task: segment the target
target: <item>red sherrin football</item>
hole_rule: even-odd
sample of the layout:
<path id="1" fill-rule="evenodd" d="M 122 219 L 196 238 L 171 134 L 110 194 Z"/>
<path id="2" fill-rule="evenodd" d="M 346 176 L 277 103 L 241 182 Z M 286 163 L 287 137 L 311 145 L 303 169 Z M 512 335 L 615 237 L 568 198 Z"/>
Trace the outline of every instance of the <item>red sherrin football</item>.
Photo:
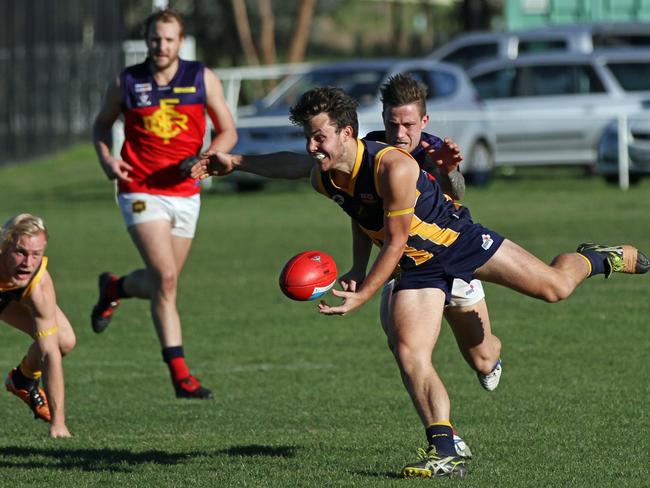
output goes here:
<path id="1" fill-rule="evenodd" d="M 279 280 L 280 288 L 286 296 L 294 300 L 301 301 L 313 300 L 323 295 L 335 284 L 337 277 L 337 270 L 335 262 L 331 256 L 320 251 L 306 251 L 298 254 L 290 259 L 283 268 Z"/>

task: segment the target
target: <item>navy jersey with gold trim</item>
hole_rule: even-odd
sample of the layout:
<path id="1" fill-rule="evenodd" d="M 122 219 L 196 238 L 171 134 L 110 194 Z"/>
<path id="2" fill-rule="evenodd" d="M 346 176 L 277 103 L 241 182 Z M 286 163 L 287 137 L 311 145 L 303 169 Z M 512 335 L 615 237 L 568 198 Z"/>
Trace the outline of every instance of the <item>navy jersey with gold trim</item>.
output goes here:
<path id="1" fill-rule="evenodd" d="M 17 287 L 5 289 L 0 288 L 0 313 L 8 306 L 11 301 L 15 301 L 17 302 L 26 297 L 30 294 L 34 287 L 40 280 L 47 267 L 48 259 L 47 257 L 43 257 L 40 265 L 32 277 L 28 284 L 23 287 Z"/>
<path id="2" fill-rule="evenodd" d="M 472 222 L 466 209 L 450 200 L 442 191 L 438 184 L 431 181 L 426 172 L 421 170 L 417 183 L 415 209 L 405 250 L 399 266 L 403 269 L 408 269 L 421 264 L 427 261 L 455 242 L 463 228 Z M 320 191 L 333 200 L 346 212 L 377 245 L 382 246 L 384 237 L 384 204 L 377 190 L 376 176 L 384 153 L 394 150 L 409 154 L 399 149 L 379 142 L 358 139 L 356 159 L 348 188 L 340 188 L 333 182 L 329 172 L 319 172 L 318 181 Z"/>

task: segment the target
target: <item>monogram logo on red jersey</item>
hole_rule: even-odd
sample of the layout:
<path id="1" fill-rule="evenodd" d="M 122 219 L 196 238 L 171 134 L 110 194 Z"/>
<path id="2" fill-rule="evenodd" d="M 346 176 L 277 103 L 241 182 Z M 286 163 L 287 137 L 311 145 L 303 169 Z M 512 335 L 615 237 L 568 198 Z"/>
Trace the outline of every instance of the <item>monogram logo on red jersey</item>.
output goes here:
<path id="1" fill-rule="evenodd" d="M 143 116 L 144 125 L 145 129 L 153 133 L 157 136 L 163 139 L 164 144 L 168 144 L 170 140 L 184 130 L 188 130 L 188 116 L 175 110 L 175 105 L 181 102 L 179 99 L 162 99 L 160 102 L 160 108 L 148 116 Z"/>

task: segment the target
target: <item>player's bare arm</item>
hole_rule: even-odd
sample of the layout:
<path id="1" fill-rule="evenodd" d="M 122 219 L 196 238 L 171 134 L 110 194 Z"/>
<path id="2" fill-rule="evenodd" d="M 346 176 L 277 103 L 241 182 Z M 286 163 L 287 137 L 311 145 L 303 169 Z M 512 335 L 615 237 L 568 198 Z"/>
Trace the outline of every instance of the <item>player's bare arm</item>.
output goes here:
<path id="1" fill-rule="evenodd" d="M 212 140 L 207 152 L 214 152 L 221 151 L 226 152 L 231 150 L 237 142 L 237 133 L 235 124 L 230 110 L 225 99 L 222 83 L 216 75 L 210 70 L 206 68 L 204 71 L 204 81 L 206 89 L 206 105 L 207 111 L 215 128 L 216 135 Z"/>
<path id="2" fill-rule="evenodd" d="M 343 290 L 355 292 L 358 286 L 360 286 L 364 281 L 372 247 L 372 240 L 361 229 L 358 223 L 351 219 L 352 244 L 353 258 L 352 268 L 346 273 L 339 278 L 339 282 Z"/>
<path id="3" fill-rule="evenodd" d="M 465 180 L 459 168 L 459 164 L 463 159 L 460 149 L 456 143 L 450 138 L 445 138 L 442 147 L 435 149 L 425 141 L 421 141 L 420 143 L 427 153 L 427 159 L 430 164 L 423 168 L 435 176 L 443 191 L 455 199 L 461 199 L 465 192 Z"/>
<path id="4" fill-rule="evenodd" d="M 101 110 L 95 120 L 93 127 L 93 142 L 101 167 L 109 179 L 116 179 L 130 181 L 129 172 L 133 169 L 128 163 L 112 155 L 112 126 L 119 116 L 121 112 L 121 97 L 120 92 L 119 79 L 117 79 L 108 87 Z"/>
<path id="5" fill-rule="evenodd" d="M 46 381 L 46 386 L 52 417 L 50 428 L 50 436 L 54 438 L 71 436 L 65 422 L 64 395 L 64 377 L 61 352 L 58 339 L 59 327 L 56 320 L 57 307 L 54 286 L 50 274 L 46 271 L 29 296 L 25 299 L 24 304 L 30 311 L 33 318 L 35 327 L 33 332 L 33 336 L 38 345 L 41 352 Z"/>
<path id="6" fill-rule="evenodd" d="M 408 238 L 416 197 L 415 189 L 420 170 L 418 164 L 410 157 L 398 151 L 389 151 L 383 158 L 379 170 L 379 188 L 384 204 L 384 242 L 367 276 L 356 292 L 350 292 L 333 290 L 332 294 L 344 300 L 340 306 L 332 307 L 323 302 L 319 306 L 319 311 L 324 314 L 331 315 L 342 315 L 362 306 L 380 289 L 393 273 L 401 258 Z"/>
<path id="7" fill-rule="evenodd" d="M 306 154 L 295 153 L 287 151 L 260 155 L 236 155 L 220 152 L 203 154 L 200 159 L 191 169 L 191 177 L 201 179 L 210 176 L 223 176 L 235 171 L 247 172 L 270 178 L 287 179 L 297 179 L 309 177 L 311 170 L 314 165 L 314 160 Z"/>

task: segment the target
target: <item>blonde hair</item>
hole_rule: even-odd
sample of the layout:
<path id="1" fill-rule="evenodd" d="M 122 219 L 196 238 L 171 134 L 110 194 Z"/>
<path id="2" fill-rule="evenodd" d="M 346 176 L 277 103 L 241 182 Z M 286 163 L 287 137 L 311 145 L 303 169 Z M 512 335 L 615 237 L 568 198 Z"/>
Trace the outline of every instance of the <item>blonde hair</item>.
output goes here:
<path id="1" fill-rule="evenodd" d="M 6 221 L 0 230 L 0 251 L 5 249 L 9 245 L 15 242 L 18 236 L 24 235 L 35 236 L 41 233 L 44 233 L 47 241 L 48 235 L 47 229 L 42 219 L 28 213 L 23 213 L 15 216 Z"/>

